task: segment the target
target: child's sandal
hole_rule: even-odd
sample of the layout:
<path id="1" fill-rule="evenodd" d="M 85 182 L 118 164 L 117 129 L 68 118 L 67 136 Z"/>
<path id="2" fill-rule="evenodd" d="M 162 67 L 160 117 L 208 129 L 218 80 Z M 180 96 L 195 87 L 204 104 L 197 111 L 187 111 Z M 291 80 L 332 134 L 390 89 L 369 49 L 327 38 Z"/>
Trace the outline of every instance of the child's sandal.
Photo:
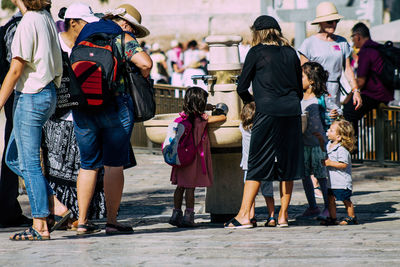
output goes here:
<path id="1" fill-rule="evenodd" d="M 329 226 L 330 225 L 337 225 L 339 224 L 336 218 L 327 217 L 326 219 L 321 221 L 320 224 L 321 225 Z"/>
<path id="2" fill-rule="evenodd" d="M 254 216 L 251 220 L 250 218 L 250 223 L 254 226 L 252 227 L 257 227 L 257 220 Z"/>
<path id="3" fill-rule="evenodd" d="M 358 223 L 358 222 L 356 217 L 352 217 L 348 216 L 342 220 L 339 224 L 340 225 L 357 225 Z"/>
<path id="4" fill-rule="evenodd" d="M 17 241 L 40 241 L 49 240 L 50 238 L 50 236 L 43 236 L 36 231 L 33 227 L 30 227 L 30 228 L 20 233 L 13 234 L 15 235 L 11 237 L 10 236 L 10 240 Z"/>
<path id="5" fill-rule="evenodd" d="M 276 219 L 274 217 L 270 217 L 269 219 L 268 217 L 266 224 L 265 222 L 265 227 L 276 227 L 277 223 L 276 224 Z"/>

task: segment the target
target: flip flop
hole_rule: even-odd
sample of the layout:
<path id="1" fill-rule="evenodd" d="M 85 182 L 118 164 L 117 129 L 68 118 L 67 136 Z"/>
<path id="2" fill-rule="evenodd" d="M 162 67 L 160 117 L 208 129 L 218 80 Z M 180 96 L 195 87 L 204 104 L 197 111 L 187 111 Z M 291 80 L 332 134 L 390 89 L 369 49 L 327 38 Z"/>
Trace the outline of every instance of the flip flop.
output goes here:
<path id="1" fill-rule="evenodd" d="M 11 237 L 10 236 L 10 240 L 15 241 L 41 241 L 50 240 L 50 236 L 43 236 L 36 231 L 33 227 L 30 227 L 30 228 L 20 233 L 13 234 L 15 235 Z"/>
<path id="2" fill-rule="evenodd" d="M 287 222 L 283 223 L 277 223 L 276 227 L 280 228 L 284 228 L 289 226 Z"/>
<path id="3" fill-rule="evenodd" d="M 133 234 L 134 232 L 134 230 L 129 226 L 118 225 L 112 224 L 107 223 L 106 225 L 106 235 L 124 235 Z M 107 229 L 107 228 L 111 228 L 116 229 L 111 231 Z"/>
<path id="4" fill-rule="evenodd" d="M 224 224 L 224 228 L 229 229 L 246 229 L 255 227 L 252 225 L 254 224 L 247 224 L 243 225 L 238 221 L 234 218 Z M 232 226 L 228 226 L 231 224 L 232 224 Z"/>
<path id="5" fill-rule="evenodd" d="M 70 218 L 71 212 L 72 214 L 71 210 L 68 210 L 61 215 L 62 216 L 54 215 L 54 217 L 55 223 L 51 228 L 49 231 L 50 233 L 56 230 L 62 226 L 64 222 Z"/>
<path id="6" fill-rule="evenodd" d="M 87 230 L 85 231 L 76 231 L 77 233 L 75 234 L 80 235 L 87 235 L 95 233 L 102 231 L 101 230 L 98 225 L 96 225 L 90 222 L 85 223 L 87 224 L 78 224 L 77 228 L 82 228 Z"/>

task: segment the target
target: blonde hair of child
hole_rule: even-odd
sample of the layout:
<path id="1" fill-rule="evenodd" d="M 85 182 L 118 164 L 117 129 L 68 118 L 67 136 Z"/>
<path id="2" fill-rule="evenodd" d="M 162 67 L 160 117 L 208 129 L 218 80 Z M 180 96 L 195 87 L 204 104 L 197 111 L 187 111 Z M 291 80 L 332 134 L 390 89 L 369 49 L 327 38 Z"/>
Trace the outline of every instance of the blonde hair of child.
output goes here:
<path id="1" fill-rule="evenodd" d="M 351 123 L 347 121 L 342 119 L 334 122 L 338 126 L 337 129 L 337 134 L 342 137 L 341 138 L 340 144 L 344 147 L 350 152 L 352 152 L 355 148 L 355 144 L 356 142 L 354 134 L 354 129 Z"/>
<path id="2" fill-rule="evenodd" d="M 240 117 L 242 122 L 242 125 L 243 129 L 247 130 L 247 131 L 251 129 L 253 125 L 253 121 L 255 112 L 255 102 L 250 102 L 245 105 L 241 111 Z"/>

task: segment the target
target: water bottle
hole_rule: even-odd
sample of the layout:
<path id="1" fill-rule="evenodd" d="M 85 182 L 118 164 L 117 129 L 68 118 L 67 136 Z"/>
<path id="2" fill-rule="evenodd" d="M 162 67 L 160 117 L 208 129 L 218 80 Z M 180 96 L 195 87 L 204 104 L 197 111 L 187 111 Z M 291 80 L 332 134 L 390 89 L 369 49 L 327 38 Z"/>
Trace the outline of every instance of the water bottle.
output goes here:
<path id="1" fill-rule="evenodd" d="M 333 96 L 329 94 L 329 95 L 325 97 L 326 110 L 325 117 L 325 121 L 327 125 L 330 125 L 333 121 L 333 119 L 331 119 L 330 114 L 331 110 L 337 109 L 335 110 L 337 110 L 339 109 L 338 105 L 337 105 L 335 100 L 337 100 Z"/>

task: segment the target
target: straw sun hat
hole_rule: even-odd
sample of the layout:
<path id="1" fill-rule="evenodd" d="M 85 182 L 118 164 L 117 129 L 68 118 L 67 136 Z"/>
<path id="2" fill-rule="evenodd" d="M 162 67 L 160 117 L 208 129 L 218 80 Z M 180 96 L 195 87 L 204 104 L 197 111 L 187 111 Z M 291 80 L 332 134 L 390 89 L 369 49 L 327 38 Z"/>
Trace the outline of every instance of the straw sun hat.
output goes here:
<path id="1" fill-rule="evenodd" d="M 120 18 L 124 19 L 130 23 L 135 27 L 135 35 L 137 38 L 141 38 L 145 37 L 150 34 L 150 32 L 147 28 L 142 25 L 141 26 L 141 22 L 142 18 L 140 13 L 136 8 L 129 4 L 123 4 L 118 7 L 118 8 L 107 13 L 115 16 L 119 16 Z"/>
<path id="2" fill-rule="evenodd" d="M 335 20 L 339 20 L 343 18 L 343 16 L 339 15 L 336 6 L 331 2 L 321 2 L 316 8 L 316 18 L 310 23 L 313 24 L 318 24 L 322 22 L 332 21 Z"/>

